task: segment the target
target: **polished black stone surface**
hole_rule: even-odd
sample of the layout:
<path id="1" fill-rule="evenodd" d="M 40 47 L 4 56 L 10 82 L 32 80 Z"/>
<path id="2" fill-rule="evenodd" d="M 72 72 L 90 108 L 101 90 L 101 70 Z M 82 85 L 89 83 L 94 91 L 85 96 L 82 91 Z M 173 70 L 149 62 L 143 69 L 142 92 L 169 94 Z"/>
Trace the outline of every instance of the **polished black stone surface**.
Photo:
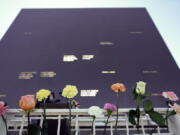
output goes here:
<path id="1" fill-rule="evenodd" d="M 1 99 L 8 102 L 10 108 L 18 107 L 18 101 L 21 95 L 32 94 L 42 88 L 50 89 L 56 94 L 56 98 L 66 84 L 76 85 L 79 90 L 76 100 L 80 102 L 82 108 L 97 105 L 101 107 L 107 102 L 116 103 L 116 95 L 111 91 L 110 86 L 112 83 L 121 82 L 125 84 L 128 91 L 120 96 L 120 107 L 126 108 L 135 106 L 132 102 L 132 89 L 137 81 L 141 80 L 147 82 L 147 91 L 159 93 L 162 91 L 173 90 L 180 96 L 180 72 L 174 60 L 161 36 L 145 8 L 101 8 L 99 9 L 93 8 L 91 9 L 22 9 L 21 11 L 10 27 L 0 43 L 0 94 L 6 94 L 7 98 Z M 96 97 L 80 97 L 80 90 L 99 90 Z M 74 55 L 79 59 L 73 62 L 63 62 L 63 55 Z M 163 98 L 159 97 L 153 98 L 156 107 L 165 107 Z M 57 74 L 52 78 L 46 77 L 42 79 L 42 72 L 54 72 Z M 23 72 L 33 72 L 29 74 L 30 79 L 18 79 L 19 75 L 23 76 Z M 82 55 L 94 55 L 94 58 L 90 60 L 82 60 Z M 115 74 L 102 74 L 102 71 L 115 71 Z M 63 102 L 66 102 L 61 98 Z"/>

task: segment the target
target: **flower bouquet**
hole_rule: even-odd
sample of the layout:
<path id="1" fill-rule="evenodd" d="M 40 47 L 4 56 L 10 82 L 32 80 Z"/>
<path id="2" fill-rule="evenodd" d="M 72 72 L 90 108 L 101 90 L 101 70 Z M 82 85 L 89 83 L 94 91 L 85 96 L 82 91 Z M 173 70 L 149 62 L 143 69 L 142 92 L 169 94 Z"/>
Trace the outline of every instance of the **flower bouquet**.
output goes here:
<path id="1" fill-rule="evenodd" d="M 102 110 L 100 107 L 96 106 L 91 106 L 88 110 L 88 114 L 92 116 L 93 118 L 91 129 L 90 135 L 95 135 L 95 129 L 94 131 L 95 127 L 95 119 L 98 117 L 102 116 L 103 111 Z"/>
<path id="2" fill-rule="evenodd" d="M 0 126 L 1 124 L 0 129 L 2 135 L 8 134 L 7 126 L 6 119 L 4 116 L 4 114 L 5 114 L 7 110 L 7 106 L 5 102 L 1 101 L 0 102 L 0 117 L 1 115 L 0 122 Z"/>
<path id="3" fill-rule="evenodd" d="M 46 100 L 51 93 L 49 90 L 45 89 L 41 89 L 36 93 L 36 97 L 37 101 L 38 101 L 43 103 L 43 123 L 41 131 L 41 135 L 48 135 L 48 124 L 46 118 L 46 103 L 45 105 L 46 101 Z"/>
<path id="4" fill-rule="evenodd" d="M 30 114 L 33 109 L 34 109 L 36 105 L 35 96 L 33 95 L 25 95 L 24 97 L 23 95 L 19 101 L 19 107 L 23 110 L 25 110 L 23 111 L 27 114 L 28 124 L 27 131 L 28 135 L 40 135 L 40 127 L 34 124 L 31 124 L 30 118 Z"/>
<path id="5" fill-rule="evenodd" d="M 122 93 L 126 91 L 126 88 L 124 84 L 120 83 L 116 83 L 112 85 L 111 84 L 111 88 L 115 93 L 117 97 L 116 108 L 117 108 L 116 113 L 116 118 L 115 129 L 115 133 L 118 134 L 117 131 L 118 120 L 119 112 L 118 113 L 119 105 L 119 100 L 120 92 L 122 92 Z"/>
<path id="6" fill-rule="evenodd" d="M 72 103 L 73 105 L 72 101 L 73 103 L 73 98 L 78 94 L 78 90 L 77 90 L 76 86 L 72 85 L 66 85 L 64 89 L 63 88 L 62 96 L 68 99 L 69 105 L 69 134 L 71 134 L 71 117 L 72 119 L 71 113 Z"/>
<path id="7" fill-rule="evenodd" d="M 107 119 L 105 125 L 104 131 L 104 135 L 106 134 L 106 130 L 108 123 L 110 116 L 111 118 L 112 113 L 116 111 L 117 109 L 115 105 L 110 103 L 106 103 L 104 106 L 104 110 L 106 110 L 107 114 Z"/>

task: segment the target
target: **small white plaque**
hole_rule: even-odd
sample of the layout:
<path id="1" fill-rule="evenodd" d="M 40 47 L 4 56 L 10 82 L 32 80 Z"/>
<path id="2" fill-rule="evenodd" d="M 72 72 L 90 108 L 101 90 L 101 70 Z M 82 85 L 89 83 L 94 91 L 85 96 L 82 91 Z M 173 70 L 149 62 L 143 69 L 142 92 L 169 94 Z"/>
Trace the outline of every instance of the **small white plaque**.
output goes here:
<path id="1" fill-rule="evenodd" d="M 83 97 L 96 97 L 96 96 L 99 91 L 100 90 L 81 90 L 80 96 Z"/>

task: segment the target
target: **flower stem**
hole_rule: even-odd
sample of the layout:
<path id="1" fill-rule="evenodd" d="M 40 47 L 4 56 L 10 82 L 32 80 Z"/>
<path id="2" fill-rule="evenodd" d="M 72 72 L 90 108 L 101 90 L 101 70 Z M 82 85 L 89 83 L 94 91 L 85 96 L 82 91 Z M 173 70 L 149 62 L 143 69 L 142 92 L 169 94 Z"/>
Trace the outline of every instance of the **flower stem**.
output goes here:
<path id="1" fill-rule="evenodd" d="M 138 132 L 139 132 L 139 128 L 140 116 L 140 107 L 141 99 L 141 95 L 138 95 L 137 100 L 137 105 L 136 109 L 137 115 L 137 122 L 136 127 Z"/>
<path id="2" fill-rule="evenodd" d="M 139 105 L 136 110 L 137 114 L 137 123 L 136 127 L 138 132 L 139 132 L 139 126 L 140 116 L 140 112 Z"/>
<path id="3" fill-rule="evenodd" d="M 93 135 L 94 131 L 94 127 L 93 129 L 95 118 L 97 117 L 93 116 L 93 119 L 91 129 L 90 135 Z"/>
<path id="4" fill-rule="evenodd" d="M 71 135 L 71 99 L 69 99 L 69 131 Z"/>
<path id="5" fill-rule="evenodd" d="M 166 117 L 168 116 L 169 112 L 169 103 L 171 102 L 168 101 L 166 102 L 167 104 Z M 168 119 L 166 119 L 167 131 L 169 131 L 168 124 Z"/>
<path id="6" fill-rule="evenodd" d="M 106 134 L 106 130 L 109 118 L 110 118 L 110 117 L 109 113 L 108 116 L 107 120 L 105 124 L 104 133 L 104 135 Z"/>
<path id="7" fill-rule="evenodd" d="M 157 93 L 153 93 L 149 96 L 162 96 L 162 94 Z"/>
<path id="8" fill-rule="evenodd" d="M 43 107 L 43 117 L 45 121 L 46 119 L 46 107 L 45 103 L 46 105 L 46 100 L 44 100 Z"/>
<path id="9" fill-rule="evenodd" d="M 29 124 L 30 126 L 30 112 L 29 110 L 27 114 L 28 116 L 28 135 L 30 135 Z"/>
<path id="10" fill-rule="evenodd" d="M 118 113 L 119 105 L 119 92 L 118 90 L 117 97 L 117 101 L 116 106 L 117 108 L 116 113 L 116 117 L 115 130 L 115 134 L 117 134 L 117 128 L 119 113 L 118 115 L 119 111 Z"/>

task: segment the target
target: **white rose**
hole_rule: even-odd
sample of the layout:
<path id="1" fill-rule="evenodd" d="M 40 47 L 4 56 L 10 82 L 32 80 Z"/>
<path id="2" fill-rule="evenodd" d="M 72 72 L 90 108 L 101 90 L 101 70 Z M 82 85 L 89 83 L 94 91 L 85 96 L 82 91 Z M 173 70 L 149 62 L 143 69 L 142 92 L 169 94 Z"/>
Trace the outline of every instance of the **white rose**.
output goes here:
<path id="1" fill-rule="evenodd" d="M 145 93 L 145 91 L 146 83 L 142 81 L 138 81 L 140 82 L 137 82 L 136 91 L 137 94 L 144 95 Z"/>
<path id="2" fill-rule="evenodd" d="M 101 116 L 103 112 L 101 108 L 97 106 L 93 106 L 88 109 L 88 114 L 91 115 L 92 115 L 96 117 L 100 117 Z"/>

